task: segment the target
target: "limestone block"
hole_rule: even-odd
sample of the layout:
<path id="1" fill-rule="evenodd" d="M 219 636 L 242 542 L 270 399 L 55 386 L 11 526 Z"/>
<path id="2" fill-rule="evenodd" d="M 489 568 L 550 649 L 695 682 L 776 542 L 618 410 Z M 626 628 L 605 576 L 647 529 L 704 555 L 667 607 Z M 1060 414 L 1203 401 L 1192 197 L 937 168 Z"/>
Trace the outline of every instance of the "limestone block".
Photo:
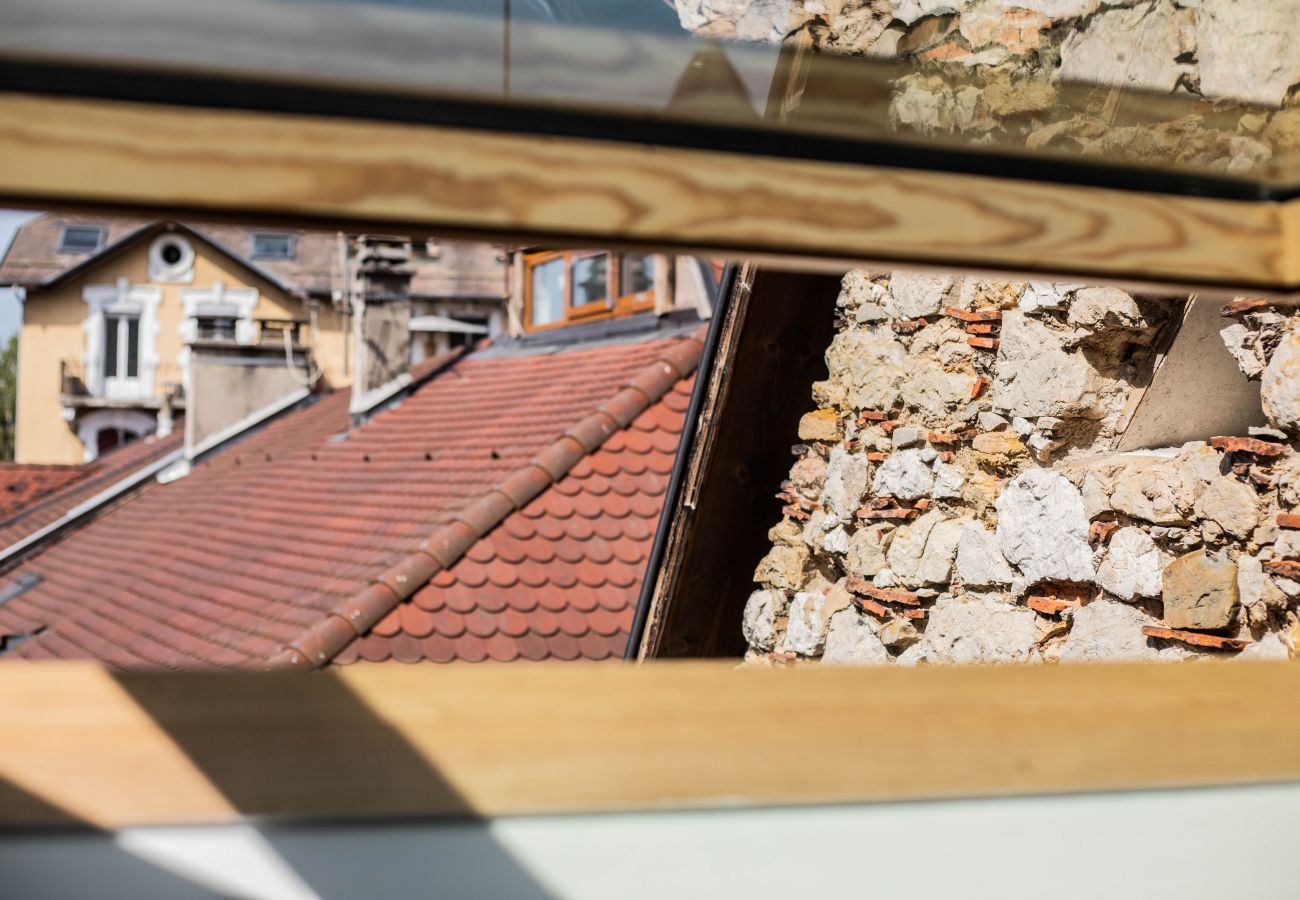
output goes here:
<path id="1" fill-rule="evenodd" d="M 845 560 L 846 570 L 850 574 L 869 579 L 874 577 L 887 565 L 886 556 L 895 530 L 895 526 L 885 523 L 874 523 L 857 531 L 849 538 L 849 547 Z"/>
<path id="2" fill-rule="evenodd" d="M 1274 426 L 1294 434 L 1300 431 L 1300 333 L 1291 330 L 1284 337 L 1273 353 L 1261 379 L 1261 401 L 1265 415 Z"/>
<path id="3" fill-rule="evenodd" d="M 798 590 L 803 586 L 806 568 L 809 560 L 809 552 L 806 547 L 783 543 L 774 546 L 758 564 L 753 577 L 753 581 L 773 587 L 791 590 Z"/>
<path id="4" fill-rule="evenodd" d="M 1200 494 L 1195 503 L 1195 513 L 1198 517 L 1213 521 L 1226 533 L 1240 539 L 1248 538 L 1258 523 L 1259 517 L 1259 499 L 1254 489 L 1233 477 L 1218 477 L 1211 481 Z"/>
<path id="5" fill-rule="evenodd" d="M 917 584 L 947 584 L 951 579 L 953 566 L 964 527 L 963 519 L 945 519 L 934 526 L 927 538 L 926 545 L 914 579 Z"/>
<path id="6" fill-rule="evenodd" d="M 932 496 L 937 499 L 955 499 L 961 497 L 961 490 L 965 480 L 963 472 L 957 466 L 937 460 L 932 465 L 932 470 L 934 474 L 934 484 L 932 490 Z"/>
<path id="7" fill-rule="evenodd" d="M 905 375 L 906 351 L 902 344 L 890 337 L 857 331 L 844 331 L 835 335 L 826 355 L 830 379 L 841 386 L 848 404 L 858 410 L 888 410 L 893 406 L 899 396 L 899 387 Z"/>
<path id="8" fill-rule="evenodd" d="M 1261 610 L 1254 617 L 1260 620 L 1266 617 L 1266 611 L 1270 608 L 1283 609 L 1287 604 L 1287 597 L 1264 572 L 1259 558 L 1248 554 L 1242 554 L 1237 561 L 1237 581 L 1239 600 L 1243 607 L 1254 610 Z"/>
<path id="9" fill-rule="evenodd" d="M 1300 55 L 1296 52 L 1295 37 L 1300 31 L 1300 5 L 1276 0 L 1200 0 L 1196 31 L 1202 94 L 1212 98 L 1229 98 L 1276 107 L 1281 105 L 1290 87 L 1300 82 Z"/>
<path id="10" fill-rule="evenodd" d="M 895 18 L 909 25 L 924 17 L 954 13 L 959 11 L 969 4 L 969 0 L 889 0 Z"/>
<path id="11" fill-rule="evenodd" d="M 894 429 L 890 435 L 893 447 L 900 449 L 905 448 L 920 443 L 924 436 L 923 430 L 917 427 L 909 426 L 901 426 Z"/>
<path id="12" fill-rule="evenodd" d="M 930 533 L 939 522 L 943 521 L 944 515 L 935 509 L 924 514 L 914 521 L 901 527 L 895 532 L 886 555 L 888 566 L 887 570 L 902 584 L 915 584 Z"/>
<path id="13" fill-rule="evenodd" d="M 1249 645 L 1238 654 L 1237 658 L 1245 660 L 1269 660 L 1278 661 L 1289 660 L 1292 655 L 1290 649 L 1282 637 L 1276 633 L 1269 633 Z"/>
<path id="14" fill-rule="evenodd" d="M 1022 8 L 1040 13 L 1054 20 L 1059 20 L 1089 15 L 1097 10 L 1102 0 L 1016 0 L 1016 5 Z"/>
<path id="15" fill-rule="evenodd" d="M 877 635 L 885 646 L 897 650 L 902 650 L 912 646 L 920 640 L 921 635 L 907 618 L 897 617 L 890 620 L 880 626 Z"/>
<path id="16" fill-rule="evenodd" d="M 1128 7 L 1111 7 L 1090 17 L 1087 29 L 1072 30 L 1062 44 L 1060 75 L 1063 80 L 1169 92 L 1173 90 L 1182 76 L 1193 71 L 1193 66 L 1178 59 L 1197 49 L 1193 12 L 1176 8 L 1170 0 L 1151 0 Z"/>
<path id="17" fill-rule="evenodd" d="M 850 522 L 854 512 L 860 507 L 868 485 L 871 465 L 864 454 L 849 452 L 841 446 L 835 446 L 828 456 L 826 481 L 821 499 L 823 508 L 829 520 L 841 523 Z"/>
<path id="18" fill-rule="evenodd" d="M 1098 568 L 1096 580 L 1099 586 L 1120 599 L 1130 601 L 1140 597 L 1159 597 L 1161 593 L 1162 562 L 1159 551 L 1151 537 L 1137 527 L 1126 527 L 1118 530 L 1111 538 L 1107 548 L 1106 557 Z"/>
<path id="19" fill-rule="evenodd" d="M 1183 460 L 1162 458 L 1157 456 L 1135 456 L 1124 461 L 1115 471 L 1110 499 L 1110 507 L 1136 518 L 1161 525 L 1185 525 L 1191 522 L 1193 510 L 1202 486 L 1194 468 Z"/>
<path id="20" fill-rule="evenodd" d="M 1038 661 L 1037 642 L 1037 616 L 1032 610 L 1008 602 L 996 595 L 968 594 L 961 598 L 948 594 L 942 595 L 931 609 L 928 624 L 920 642 L 908 652 L 920 650 L 914 655 L 931 664 L 978 663 L 1016 663 Z"/>
<path id="21" fill-rule="evenodd" d="M 1080 491 L 1062 475 L 1046 469 L 1032 469 L 1009 481 L 996 503 L 998 544 L 1005 558 L 1018 567 L 1029 584 L 1046 579 L 1075 582 L 1091 582 L 1094 576 L 1092 553 L 1087 538 L 1089 525 Z"/>
<path id="22" fill-rule="evenodd" d="M 1258 333 L 1247 328 L 1244 324 L 1234 323 L 1220 330 L 1220 335 L 1225 346 L 1237 362 L 1240 370 L 1250 379 L 1257 379 L 1262 375 L 1267 365 L 1267 361 L 1261 345 L 1257 339 Z"/>
<path id="23" fill-rule="evenodd" d="M 1043 310 L 1059 310 L 1065 308 L 1072 292 L 1083 286 L 1078 284 L 1056 284 L 1048 282 L 1030 282 L 1020 298 L 1018 305 L 1023 312 L 1031 313 Z"/>
<path id="24" fill-rule="evenodd" d="M 1166 567 L 1163 573 L 1164 622 L 1172 628 L 1209 629 L 1225 628 L 1232 623 L 1239 601 L 1236 565 L 1227 559 L 1211 556 L 1200 550 L 1180 557 Z"/>
<path id="25" fill-rule="evenodd" d="M 869 273 L 859 269 L 854 269 L 845 274 L 841 281 L 841 291 L 837 298 L 837 306 L 847 309 L 855 309 L 865 304 L 879 304 L 885 295 L 885 291 L 882 287 L 871 280 Z"/>
<path id="26" fill-rule="evenodd" d="M 1060 661 L 1065 662 L 1131 661 L 1157 660 L 1167 657 L 1151 645 L 1149 639 L 1142 634 L 1141 627 L 1159 624 L 1136 607 L 1120 602 L 1098 599 L 1075 611 L 1071 616 L 1070 629 L 1060 653 Z M 1169 654 L 1167 658 L 1178 658 L 1176 654 Z"/>
<path id="27" fill-rule="evenodd" d="M 1094 334 L 1118 331 L 1127 332 L 1139 332 L 1149 329 L 1153 326 L 1131 295 L 1116 288 L 1084 288 L 1077 291 L 1069 307 L 1067 323 L 1083 333 Z"/>
<path id="28" fill-rule="evenodd" d="M 802 591 L 795 594 L 789 607 L 789 617 L 785 638 L 785 650 L 805 656 L 813 656 L 819 652 L 825 639 L 826 622 L 823 616 L 823 606 L 827 599 L 823 593 Z"/>
<path id="29" fill-rule="evenodd" d="M 924 357 L 919 358 L 913 357 L 909 363 L 907 376 L 901 386 L 901 396 L 904 403 L 918 413 L 925 422 L 938 423 L 945 421 L 953 410 L 969 402 L 973 375 L 970 371 L 949 371 L 936 359 Z"/>
<path id="30" fill-rule="evenodd" d="M 909 500 L 929 496 L 934 484 L 934 472 L 923 456 L 923 451 L 919 449 L 908 449 L 893 453 L 879 465 L 872 483 L 872 493 L 876 496 Z"/>
<path id="31" fill-rule="evenodd" d="M 1046 416 L 1100 418 L 1105 414 L 1098 404 L 1098 395 L 1105 383 L 1092 367 L 1083 353 L 1067 351 L 1063 345 L 1064 336 L 1018 310 L 1011 310 L 1004 313 L 997 363 L 990 394 L 994 408 L 1012 416 L 1023 417 Z"/>
<path id="32" fill-rule="evenodd" d="M 938 314 L 945 304 L 945 299 L 954 286 L 953 276 L 898 271 L 891 275 L 889 287 L 889 298 L 884 301 L 885 308 L 896 318 L 909 320 Z"/>
<path id="33" fill-rule="evenodd" d="M 885 645 L 877 635 L 875 622 L 853 609 L 843 609 L 830 617 L 822 661 L 825 665 L 862 665 L 887 663 L 890 657 Z"/>
<path id="34" fill-rule="evenodd" d="M 1015 575 L 999 548 L 995 533 L 976 522 L 968 521 L 963 526 L 956 557 L 957 572 L 964 585 L 979 587 L 1010 584 Z"/>
<path id="35" fill-rule="evenodd" d="M 757 590 L 752 593 L 746 602 L 742 619 L 742 633 L 748 645 L 756 650 L 771 651 L 774 647 L 777 639 L 776 620 L 785 615 L 790 601 L 784 592 L 775 590 Z"/>
<path id="36" fill-rule="evenodd" d="M 796 29 L 812 16 L 803 3 L 797 3 L 790 0 L 673 0 L 679 20 L 686 30 L 701 36 L 754 42 L 777 43 L 787 34 Z"/>

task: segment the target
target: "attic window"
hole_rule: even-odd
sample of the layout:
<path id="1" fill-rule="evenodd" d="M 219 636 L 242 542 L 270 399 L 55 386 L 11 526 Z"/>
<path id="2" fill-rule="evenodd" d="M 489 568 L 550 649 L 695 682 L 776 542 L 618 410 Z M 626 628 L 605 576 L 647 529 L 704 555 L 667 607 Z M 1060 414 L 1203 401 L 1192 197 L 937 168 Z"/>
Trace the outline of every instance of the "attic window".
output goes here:
<path id="1" fill-rule="evenodd" d="M 280 233 L 258 233 L 253 235 L 252 251 L 251 255 L 255 259 L 278 260 L 286 260 L 293 259 L 296 254 L 296 244 L 293 235 Z"/>
<path id="2" fill-rule="evenodd" d="M 59 252 L 63 253 L 78 254 L 90 253 L 98 250 L 104 243 L 106 231 L 105 226 L 95 225 L 64 225 L 61 232 Z"/>
<path id="3" fill-rule="evenodd" d="M 594 251 L 556 251 L 525 254 L 525 320 L 530 331 L 577 322 L 622 316 L 652 308 L 654 303 L 655 256 L 639 254 L 612 254 Z"/>

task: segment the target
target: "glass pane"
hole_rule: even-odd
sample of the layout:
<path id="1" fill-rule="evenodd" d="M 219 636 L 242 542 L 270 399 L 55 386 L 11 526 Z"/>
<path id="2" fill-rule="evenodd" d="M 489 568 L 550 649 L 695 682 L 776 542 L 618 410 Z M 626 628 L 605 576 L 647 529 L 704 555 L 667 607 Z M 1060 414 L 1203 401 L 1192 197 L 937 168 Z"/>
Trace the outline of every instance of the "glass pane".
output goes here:
<path id="1" fill-rule="evenodd" d="M 267 259 L 291 259 L 294 255 L 294 241 L 293 236 L 284 234 L 255 234 L 253 238 L 252 253 L 253 257 Z"/>
<path id="2" fill-rule="evenodd" d="M 127 356 L 126 361 L 126 376 L 132 378 L 139 377 L 139 317 L 130 317 L 125 320 L 127 334 L 126 347 Z"/>
<path id="3" fill-rule="evenodd" d="M 589 304 L 603 302 L 608 299 L 608 255 L 602 254 L 597 256 L 588 256 L 575 259 L 573 265 L 573 291 L 572 306 L 577 309 Z"/>
<path id="4" fill-rule="evenodd" d="M 652 290 L 654 286 L 654 257 L 650 255 L 624 255 L 621 260 L 621 295 L 626 296 Z"/>
<path id="5" fill-rule="evenodd" d="M 561 257 L 533 266 L 531 270 L 531 323 L 534 326 L 544 325 L 563 320 L 564 315 L 564 285 L 565 263 Z"/>
<path id="6" fill-rule="evenodd" d="M 116 377 L 118 373 L 118 346 L 120 317 L 108 315 L 105 319 L 104 332 L 104 352 L 103 369 L 105 377 Z"/>
<path id="7" fill-rule="evenodd" d="M 150 91 L 174 103 L 177 74 L 220 78 L 243 86 L 242 103 L 348 113 L 362 91 L 367 116 L 448 120 L 447 98 L 471 104 L 474 121 L 517 130 L 572 131 L 577 112 L 584 135 L 627 141 L 712 146 L 745 152 L 944 169 L 994 166 L 1002 174 L 1060 180 L 1113 181 L 1150 189 L 1253 197 L 1250 188 L 1300 189 L 1300 151 L 1296 120 L 1300 25 L 1294 2 L 1043 2 L 811 2 L 807 0 L 563 0 L 509 3 L 486 0 L 253 0 L 224 4 L 182 4 L 169 0 L 12 0 L 0 6 L 0 55 L 30 67 L 82 65 L 86 89 L 105 93 Z M 97 68 L 145 75 L 145 79 L 96 79 Z"/>
<path id="8" fill-rule="evenodd" d="M 63 228 L 60 244 L 60 252 L 71 253 L 82 253 L 93 252 L 99 248 L 103 240 L 105 230 L 100 226 L 68 225 Z"/>

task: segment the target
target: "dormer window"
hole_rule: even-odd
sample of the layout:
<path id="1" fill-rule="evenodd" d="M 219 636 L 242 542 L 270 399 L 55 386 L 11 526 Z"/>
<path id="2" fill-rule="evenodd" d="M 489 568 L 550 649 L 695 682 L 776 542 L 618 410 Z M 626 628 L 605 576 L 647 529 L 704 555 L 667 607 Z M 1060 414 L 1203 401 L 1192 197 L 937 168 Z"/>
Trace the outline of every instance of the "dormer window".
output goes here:
<path id="1" fill-rule="evenodd" d="M 525 320 L 530 331 L 571 323 L 631 314 L 653 308 L 656 256 L 644 254 L 614 254 L 594 251 L 533 252 L 525 256 Z"/>
<path id="2" fill-rule="evenodd" d="M 281 233 L 255 233 L 252 238 L 252 258 L 267 260 L 289 260 L 294 258 L 296 254 L 296 242 L 293 235 Z"/>
<path id="3" fill-rule="evenodd" d="M 69 224 L 62 227 L 59 249 L 59 253 L 76 254 L 82 254 L 93 253 L 102 247 L 106 234 L 106 228 L 101 225 L 73 225 Z"/>

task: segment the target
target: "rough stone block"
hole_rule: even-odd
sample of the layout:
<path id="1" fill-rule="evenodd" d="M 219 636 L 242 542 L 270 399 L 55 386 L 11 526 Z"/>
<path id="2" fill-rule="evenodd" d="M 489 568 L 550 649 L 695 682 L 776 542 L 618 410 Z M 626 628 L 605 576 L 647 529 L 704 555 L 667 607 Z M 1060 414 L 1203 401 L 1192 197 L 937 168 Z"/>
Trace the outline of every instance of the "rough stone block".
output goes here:
<path id="1" fill-rule="evenodd" d="M 742 621 L 742 632 L 747 643 L 752 648 L 764 651 L 771 651 L 775 646 L 777 637 L 776 622 L 777 618 L 785 615 L 789 604 L 788 598 L 784 592 L 775 590 L 756 590 L 749 596 L 744 609 Z"/>
<path id="2" fill-rule="evenodd" d="M 1092 553 L 1087 539 L 1088 521 L 1080 491 L 1060 474 L 1046 469 L 1032 469 L 1009 481 L 996 503 L 998 544 L 1005 558 L 1017 567 L 1029 583 L 1045 580 L 1073 582 L 1092 582 L 1094 575 Z"/>
<path id="3" fill-rule="evenodd" d="M 1221 629 L 1231 624 L 1239 603 L 1236 565 L 1225 558 L 1211 556 L 1202 551 L 1196 551 L 1178 558 L 1164 569 L 1162 594 L 1164 603 L 1163 621 L 1174 629 Z"/>
<path id="4" fill-rule="evenodd" d="M 1015 576 L 999 548 L 996 534 L 975 521 L 969 521 L 964 524 L 958 547 L 956 559 L 957 572 L 964 585 L 979 587 L 1009 585 Z"/>
<path id="5" fill-rule="evenodd" d="M 877 635 L 874 621 L 852 609 L 843 609 L 831 616 L 822 659 L 823 663 L 829 665 L 855 665 L 884 664 L 889 662 L 890 656 L 884 644 Z"/>
<path id="6" fill-rule="evenodd" d="M 1130 601 L 1140 597 L 1157 597 L 1161 595 L 1162 562 L 1159 551 L 1151 538 L 1141 529 L 1134 527 L 1126 527 L 1118 530 L 1109 542 L 1106 557 L 1098 568 L 1096 580 L 1098 585 L 1111 594 L 1122 600 Z"/>

